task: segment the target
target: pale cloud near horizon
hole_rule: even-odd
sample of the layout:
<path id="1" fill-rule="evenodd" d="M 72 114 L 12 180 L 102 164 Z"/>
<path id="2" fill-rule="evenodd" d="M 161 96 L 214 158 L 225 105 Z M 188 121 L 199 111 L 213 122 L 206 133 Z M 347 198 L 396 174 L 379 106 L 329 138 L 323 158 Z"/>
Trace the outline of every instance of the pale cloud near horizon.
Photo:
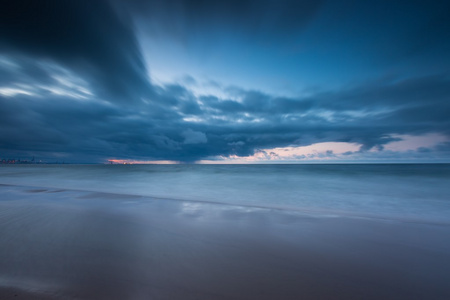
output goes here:
<path id="1" fill-rule="evenodd" d="M 199 162 L 204 164 L 215 163 L 275 163 L 316 162 L 335 162 L 352 160 L 361 161 L 368 158 L 364 153 L 360 152 L 361 144 L 341 142 L 325 142 L 302 146 L 277 147 L 270 149 L 263 149 L 259 150 L 253 155 L 245 157 L 234 156 L 224 157 L 216 157 L 210 160 L 206 159 Z M 450 139 L 444 135 L 432 133 L 418 136 L 404 135 L 398 135 L 394 136 L 397 140 L 387 143 L 382 150 L 390 154 L 396 153 L 400 155 L 403 153 L 413 153 L 419 149 L 427 149 L 435 147 L 442 143 L 449 142 Z M 397 156 L 389 157 L 380 155 L 380 158 L 393 159 L 397 161 L 402 160 Z M 378 149 L 372 149 L 368 152 L 376 155 L 381 151 Z M 407 159 L 412 157 L 404 156 Z"/>

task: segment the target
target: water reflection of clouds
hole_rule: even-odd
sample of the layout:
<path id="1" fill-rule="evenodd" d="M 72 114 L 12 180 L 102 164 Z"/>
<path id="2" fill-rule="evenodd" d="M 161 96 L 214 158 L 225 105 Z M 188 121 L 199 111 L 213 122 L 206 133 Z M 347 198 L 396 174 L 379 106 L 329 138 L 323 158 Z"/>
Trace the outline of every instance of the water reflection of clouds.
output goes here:
<path id="1" fill-rule="evenodd" d="M 191 202 L 183 202 L 181 205 L 182 212 L 185 214 L 198 214 L 203 212 L 204 210 L 203 205 L 199 203 Z"/>
<path id="2" fill-rule="evenodd" d="M 210 221 L 211 220 L 223 218 L 232 219 L 246 218 L 249 214 L 253 214 L 259 212 L 269 212 L 269 210 L 262 208 L 247 206 L 238 206 L 225 204 L 221 204 L 205 203 L 197 202 L 183 201 L 180 205 L 182 215 Z"/>

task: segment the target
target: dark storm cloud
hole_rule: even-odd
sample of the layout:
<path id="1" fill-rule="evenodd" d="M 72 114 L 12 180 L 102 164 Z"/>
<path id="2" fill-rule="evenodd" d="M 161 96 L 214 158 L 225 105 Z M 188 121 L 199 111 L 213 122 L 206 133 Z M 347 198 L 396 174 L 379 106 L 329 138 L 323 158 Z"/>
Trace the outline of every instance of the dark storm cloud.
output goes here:
<path id="1" fill-rule="evenodd" d="M 3 3 L 0 12 L 0 46 L 3 53 L 25 55 L 37 59 L 54 61 L 76 71 L 89 81 L 96 91 L 108 99 L 126 103 L 139 101 L 141 97 L 151 96 L 151 88 L 149 84 L 146 71 L 131 24 L 127 23 L 124 15 L 121 19 L 107 1 L 45 0 L 41 1 L 27 0 L 15 0 Z"/>
<path id="2" fill-rule="evenodd" d="M 238 100 L 222 99 L 211 96 L 200 98 L 204 110 L 208 111 L 205 129 L 209 133 L 210 143 L 217 142 L 217 149 L 229 149 L 232 154 L 246 155 L 251 154 L 256 149 L 293 145 L 307 145 L 312 143 L 333 141 L 357 143 L 361 144 L 361 152 L 374 148 L 380 150 L 388 143 L 399 140 L 395 135 L 403 134 L 418 135 L 433 132 L 449 136 L 450 121 L 448 117 L 450 110 L 450 82 L 446 76 L 434 76 L 404 80 L 383 80 L 342 90 L 323 92 L 304 98 L 296 98 L 276 97 L 259 92 L 241 90 L 232 94 L 241 96 Z M 222 154 L 228 153 L 224 150 Z"/>
<path id="3" fill-rule="evenodd" d="M 164 1 L 148 0 L 115 0 L 118 4 L 131 8 L 134 13 L 140 15 L 148 30 L 165 32 L 183 38 L 190 34 L 207 29 L 212 30 L 231 30 L 236 34 L 248 34 L 255 38 L 263 38 L 268 34 L 287 37 L 303 28 L 314 16 L 322 5 L 322 0 L 305 1 L 285 0 L 274 1 L 270 0 L 240 0 L 218 1 L 190 0 L 168 0 Z"/>
<path id="4" fill-rule="evenodd" d="M 382 150 L 387 143 L 400 139 L 395 135 L 438 133 L 450 136 L 450 81 L 447 75 L 399 77 L 384 77 L 379 80 L 333 89 L 323 89 L 300 97 L 282 97 L 263 92 L 236 87 L 222 88 L 222 96 L 208 94 L 197 96 L 189 87 L 201 85 L 195 79 L 187 76 L 182 84 L 154 85 L 149 81 L 130 18 L 139 14 L 141 19 L 147 16 L 146 24 L 157 24 L 174 33 L 189 34 L 203 26 L 213 30 L 225 26 L 242 30 L 243 34 L 261 33 L 286 37 L 302 29 L 322 5 L 320 1 L 151 1 L 28 1 L 18 0 L 9 2 L 0 12 L 0 156 L 33 155 L 44 157 L 65 157 L 69 161 L 101 161 L 108 158 L 155 159 L 186 161 L 194 161 L 214 156 L 251 155 L 260 150 L 293 145 L 301 146 L 321 142 L 347 142 L 361 144 L 361 154 L 371 149 Z M 448 144 L 444 143 L 433 149 L 424 151 L 448 153 Z M 333 157 L 335 153 L 329 152 L 324 156 Z"/>
<path id="5" fill-rule="evenodd" d="M 446 114 L 450 111 L 448 81 L 446 77 L 435 76 L 394 82 L 390 80 L 355 87 L 346 90 L 323 92 L 304 98 L 277 97 L 259 92 L 240 90 L 231 95 L 240 99 L 222 99 L 212 96 L 196 98 L 186 87 L 174 85 L 163 86 L 155 89 L 159 99 L 166 101 L 151 103 L 137 110 L 101 102 L 95 98 L 85 99 L 49 93 L 44 97 L 21 95 L 0 98 L 0 114 L 5 117 L 0 120 L 1 148 L 16 151 L 34 150 L 49 154 L 62 153 L 78 159 L 100 160 L 105 158 L 164 159 L 191 161 L 219 155 L 251 155 L 260 149 L 334 141 L 360 143 L 362 152 L 374 148 L 380 150 L 388 143 L 400 139 L 391 135 L 402 134 L 422 134 L 431 132 L 449 135 L 450 121 L 446 118 L 436 118 L 435 115 Z M 185 121 L 186 117 L 197 117 L 196 121 Z M 190 103 L 195 103 L 194 109 L 185 109 Z M 408 97 L 414 105 L 408 106 Z M 416 111 L 430 112 L 418 115 Z M 369 103 L 363 99 L 371 99 Z"/>
<path id="6" fill-rule="evenodd" d="M 370 117 L 386 121 L 402 123 L 408 122 L 412 123 L 427 122 L 440 124 L 448 119 L 450 88 L 450 79 L 445 75 L 398 80 L 394 78 L 381 80 L 335 91 L 318 92 L 310 96 L 301 98 L 276 97 L 260 92 L 234 89 L 233 96 L 238 96 L 239 100 L 222 99 L 212 96 L 200 97 L 200 100 L 212 109 L 211 113 L 229 114 L 231 118 L 242 113 L 252 113 L 253 116 L 262 115 L 266 118 L 275 118 L 305 114 L 309 112 L 315 112 L 316 116 L 302 116 L 302 119 L 312 121 L 322 119 L 322 117 L 317 118 L 317 112 L 329 112 L 334 122 L 342 121 L 338 118 L 343 118 L 347 122 L 351 121 L 353 112 L 361 115 L 353 118 L 359 118 L 363 115 L 381 113 L 378 117 L 374 116 Z M 417 112 L 424 111 L 423 115 Z M 440 131 L 446 128 L 441 126 Z"/>

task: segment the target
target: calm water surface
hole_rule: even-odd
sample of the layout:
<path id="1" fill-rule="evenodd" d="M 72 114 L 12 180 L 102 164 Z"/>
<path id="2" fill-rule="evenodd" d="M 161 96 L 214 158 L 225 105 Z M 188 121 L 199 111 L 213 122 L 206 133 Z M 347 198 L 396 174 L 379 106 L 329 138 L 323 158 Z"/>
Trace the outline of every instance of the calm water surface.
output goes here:
<path id="1" fill-rule="evenodd" d="M 8 184 L 84 190 L 150 196 L 162 198 L 226 203 L 237 205 L 318 211 L 330 213 L 346 213 L 356 215 L 443 222 L 450 223 L 450 164 L 334 164 L 332 165 L 4 165 L 0 166 L 0 184 Z"/>

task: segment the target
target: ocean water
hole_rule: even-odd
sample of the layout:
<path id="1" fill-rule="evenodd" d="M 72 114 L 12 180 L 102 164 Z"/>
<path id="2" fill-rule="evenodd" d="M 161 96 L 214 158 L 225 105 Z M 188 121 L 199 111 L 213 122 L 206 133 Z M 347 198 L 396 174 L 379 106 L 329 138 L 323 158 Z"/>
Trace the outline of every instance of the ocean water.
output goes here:
<path id="1" fill-rule="evenodd" d="M 159 198 L 164 202 L 171 199 L 203 202 L 213 202 L 244 206 L 303 211 L 327 214 L 331 216 L 343 214 L 353 216 L 385 218 L 429 222 L 450 223 L 450 164 L 299 164 L 295 165 L 0 165 L 0 184 L 5 184 L 93 191 L 148 196 Z"/>

